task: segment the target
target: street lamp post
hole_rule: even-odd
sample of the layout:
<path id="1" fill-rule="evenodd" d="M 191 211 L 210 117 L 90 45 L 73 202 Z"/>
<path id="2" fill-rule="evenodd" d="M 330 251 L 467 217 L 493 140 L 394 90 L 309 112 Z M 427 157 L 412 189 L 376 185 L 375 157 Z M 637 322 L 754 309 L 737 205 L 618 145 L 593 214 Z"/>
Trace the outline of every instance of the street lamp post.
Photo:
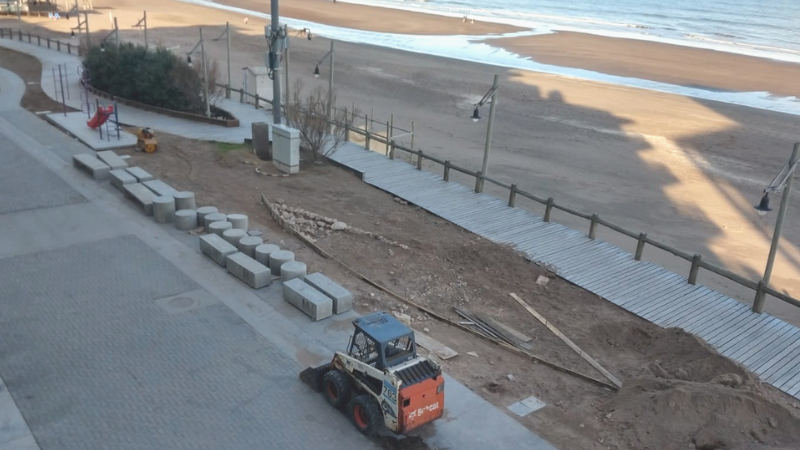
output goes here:
<path id="1" fill-rule="evenodd" d="M 226 96 L 226 100 L 230 98 L 231 86 L 231 69 L 230 48 L 231 40 L 230 33 L 229 22 L 226 22 L 226 26 L 224 31 L 217 37 L 211 40 L 214 41 L 219 41 L 224 35 L 226 38 L 226 49 L 227 71 Z"/>
<path id="2" fill-rule="evenodd" d="M 144 32 L 144 45 L 147 50 L 148 46 L 148 35 L 147 18 L 147 14 L 145 9 L 143 12 L 143 18 L 139 19 L 139 20 L 134 26 L 134 28 L 142 27 Z"/>
<path id="3" fill-rule="evenodd" d="M 327 114 L 328 120 L 332 122 L 333 91 L 334 57 L 334 41 L 330 40 L 330 49 L 316 64 L 314 72 L 315 79 L 320 76 L 319 65 L 327 58 L 329 58 L 328 90 Z"/>
<path id="4" fill-rule="evenodd" d="M 789 162 L 779 173 L 765 190 L 762 198 L 762 202 L 755 208 L 759 210 L 765 212 L 769 210 L 768 203 L 768 192 L 778 192 L 782 187 L 783 191 L 781 201 L 767 261 L 763 277 L 758 286 L 752 310 L 760 314 L 763 310 L 765 295 L 764 289 L 768 287 L 770 280 L 775 258 L 779 245 L 783 223 L 789 203 L 793 175 L 798 163 L 798 151 L 800 148 L 800 143 L 795 143 L 792 154 Z"/>
<path id="5" fill-rule="evenodd" d="M 271 21 L 270 30 L 267 36 L 269 46 L 268 61 L 268 65 L 273 83 L 272 111 L 273 119 L 275 124 L 281 124 L 281 96 L 280 73 L 280 55 L 285 47 L 285 34 L 284 29 L 280 27 L 279 20 L 279 0 L 270 0 L 271 16 Z"/>
<path id="6" fill-rule="evenodd" d="M 489 117 L 485 139 L 484 151 L 481 170 L 476 186 L 475 191 L 479 193 L 483 191 L 485 177 L 487 176 L 489 152 L 491 148 L 493 128 L 493 123 L 495 114 L 496 94 L 498 87 L 498 75 L 494 74 L 493 83 L 490 89 L 475 106 L 473 111 L 472 120 L 477 122 L 480 119 L 479 108 L 489 101 L 490 105 Z"/>
<path id="7" fill-rule="evenodd" d="M 187 54 L 187 60 L 191 67 L 191 56 L 199 47 L 202 61 L 203 78 L 202 82 L 203 86 L 205 109 L 205 113 L 206 117 L 211 117 L 210 108 L 208 86 L 208 73 L 206 60 L 206 56 L 204 50 L 204 43 L 202 26 L 199 28 L 200 40 L 195 45 Z"/>

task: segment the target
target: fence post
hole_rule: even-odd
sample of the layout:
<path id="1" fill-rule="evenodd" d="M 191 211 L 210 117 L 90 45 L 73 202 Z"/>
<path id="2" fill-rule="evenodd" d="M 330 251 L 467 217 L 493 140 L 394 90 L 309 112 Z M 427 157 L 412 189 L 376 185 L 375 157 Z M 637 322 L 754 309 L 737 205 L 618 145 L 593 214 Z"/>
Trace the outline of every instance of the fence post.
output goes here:
<path id="1" fill-rule="evenodd" d="M 417 170 L 421 170 L 422 169 L 423 151 L 421 150 L 420 149 L 417 158 Z"/>
<path id="2" fill-rule="evenodd" d="M 699 269 L 699 265 L 701 261 L 701 254 L 694 254 L 692 260 L 692 262 L 688 279 L 688 284 L 696 284 L 696 281 Z"/>
<path id="3" fill-rule="evenodd" d="M 386 123 L 386 148 L 385 153 L 388 154 L 390 145 L 389 146 L 390 128 L 390 124 L 388 120 Z"/>
<path id="4" fill-rule="evenodd" d="M 389 158 L 393 160 L 395 157 L 395 144 L 394 140 L 391 140 L 389 152 Z"/>
<path id="5" fill-rule="evenodd" d="M 369 117 L 366 113 L 365 116 L 365 148 L 366 150 L 370 150 L 370 144 L 371 136 L 369 130 Z"/>
<path id="6" fill-rule="evenodd" d="M 444 165 L 443 179 L 445 182 L 449 182 L 450 162 L 449 160 L 445 160 Z"/>
<path id="7" fill-rule="evenodd" d="M 32 37 L 30 32 L 27 33 L 28 43 L 32 43 Z"/>
<path id="8" fill-rule="evenodd" d="M 477 171 L 475 177 L 475 183 L 474 192 L 477 193 L 481 193 L 482 191 L 482 183 L 483 175 L 481 171 Z"/>
<path id="9" fill-rule="evenodd" d="M 41 46 L 41 36 L 39 35 L 37 35 L 37 46 Z"/>
<path id="10" fill-rule="evenodd" d="M 71 43 L 67 42 L 67 48 L 68 54 L 71 54 Z"/>
<path id="11" fill-rule="evenodd" d="M 510 188 L 508 202 L 508 206 L 510 207 L 514 207 L 515 205 L 515 198 L 517 189 L 517 185 L 516 184 L 512 184 Z"/>
<path id="12" fill-rule="evenodd" d="M 255 108 L 258 109 L 259 107 L 259 100 L 260 98 L 256 93 L 255 98 Z"/>
<path id="13" fill-rule="evenodd" d="M 546 206 L 544 218 L 543 217 L 544 222 L 550 222 L 550 218 L 552 209 L 554 204 L 554 200 L 552 197 L 548 198 L 546 202 Z"/>
<path id="14" fill-rule="evenodd" d="M 597 224 L 598 216 L 597 214 L 592 214 L 590 221 L 590 226 L 588 235 L 589 239 L 590 239 L 594 240 L 596 235 L 596 228 Z"/>
<path id="15" fill-rule="evenodd" d="M 635 260 L 639 261 L 640 260 L 641 260 L 645 244 L 646 244 L 647 234 L 645 233 L 640 233 L 639 236 L 635 253 Z"/>
<path id="16" fill-rule="evenodd" d="M 763 280 L 759 280 L 757 287 L 753 306 L 752 311 L 757 313 L 761 313 L 763 311 L 763 307 L 765 298 L 765 293 L 764 291 L 766 287 Z"/>
<path id="17" fill-rule="evenodd" d="M 59 40 L 56 41 L 57 45 L 57 51 L 61 52 L 61 41 Z"/>
<path id="18" fill-rule="evenodd" d="M 22 31 L 20 30 L 18 30 L 18 40 L 21 41 L 22 41 Z"/>
<path id="19" fill-rule="evenodd" d="M 47 45 L 48 50 L 50 47 L 51 49 L 51 40 L 48 36 L 46 39 Z"/>

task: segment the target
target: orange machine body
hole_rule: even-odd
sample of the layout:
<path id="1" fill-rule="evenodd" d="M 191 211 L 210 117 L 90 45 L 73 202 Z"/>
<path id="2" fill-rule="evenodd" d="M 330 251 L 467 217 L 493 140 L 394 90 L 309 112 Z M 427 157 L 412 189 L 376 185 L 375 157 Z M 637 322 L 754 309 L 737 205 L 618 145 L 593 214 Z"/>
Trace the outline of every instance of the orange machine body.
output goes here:
<path id="1" fill-rule="evenodd" d="M 399 433 L 404 433 L 441 417 L 444 410 L 444 377 L 440 374 L 434 377 L 400 389 L 398 406 Z"/>

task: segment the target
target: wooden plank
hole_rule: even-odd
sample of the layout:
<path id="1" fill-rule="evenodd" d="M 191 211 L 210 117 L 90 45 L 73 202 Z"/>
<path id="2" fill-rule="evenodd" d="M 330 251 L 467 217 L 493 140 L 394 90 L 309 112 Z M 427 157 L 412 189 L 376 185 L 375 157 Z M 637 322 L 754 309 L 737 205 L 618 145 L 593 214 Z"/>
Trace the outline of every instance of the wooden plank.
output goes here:
<path id="1" fill-rule="evenodd" d="M 618 388 L 622 387 L 621 381 L 608 371 L 594 359 L 573 342 L 556 327 L 523 300 L 513 292 L 509 294 L 515 300 L 553 333 L 593 367 L 606 377 L 610 382 Z"/>
<path id="2" fill-rule="evenodd" d="M 686 284 L 667 291 L 654 294 L 651 301 L 644 303 L 627 305 L 626 309 L 641 317 L 666 303 L 671 302 L 692 291 L 693 285 Z"/>
<path id="3" fill-rule="evenodd" d="M 624 297 L 636 293 L 637 296 L 641 296 L 648 289 L 668 281 L 673 278 L 677 277 L 677 275 L 671 272 L 669 272 L 660 267 L 647 263 L 644 265 L 649 265 L 657 269 L 653 276 L 652 280 L 646 281 L 642 281 L 640 286 L 632 284 L 625 289 L 617 293 L 617 300 L 621 300 Z"/>
<path id="4" fill-rule="evenodd" d="M 709 289 L 705 289 L 701 294 L 695 297 L 688 303 L 683 304 L 680 312 L 665 313 L 653 315 L 651 320 L 665 327 L 669 327 L 667 324 L 677 320 L 678 321 L 685 315 L 693 315 L 708 307 L 708 301 L 719 294 Z"/>
<path id="5" fill-rule="evenodd" d="M 707 341 L 721 353 L 723 345 L 732 343 L 736 344 L 746 342 L 746 335 L 750 333 L 753 329 L 757 329 L 773 318 L 762 315 L 751 316 L 740 322 L 731 326 L 728 330 L 719 332 L 715 337 Z"/>
<path id="6" fill-rule="evenodd" d="M 724 353 L 734 349 L 740 349 L 743 344 L 752 343 L 768 339 L 784 322 L 777 318 L 766 314 L 761 314 L 762 320 L 755 323 L 748 330 L 740 329 L 740 334 L 743 339 L 736 343 L 734 339 L 730 339 L 726 342 L 720 342 L 717 348 L 720 353 Z"/>
<path id="7" fill-rule="evenodd" d="M 652 322 L 656 323 L 656 317 L 660 317 L 673 315 L 678 311 L 682 311 L 686 306 L 699 298 L 703 297 L 709 293 L 700 289 L 690 291 L 690 292 L 682 297 L 671 300 L 664 301 L 659 305 L 642 314 L 643 317 Z"/>
<path id="8" fill-rule="evenodd" d="M 703 310 L 696 315 L 685 318 L 679 322 L 675 320 L 674 325 L 683 329 L 688 332 L 698 326 L 703 327 L 708 327 L 709 318 L 715 323 L 723 321 L 723 317 L 729 316 L 738 312 L 738 311 L 729 309 L 724 301 L 727 297 L 721 295 L 711 303 Z"/>
<path id="9" fill-rule="evenodd" d="M 784 349 L 788 347 L 800 337 L 800 328 L 795 328 L 787 331 L 783 337 L 780 337 L 771 343 L 768 349 L 762 352 L 753 354 L 743 361 L 743 364 L 745 364 L 754 371 L 779 353 Z"/>
<path id="10" fill-rule="evenodd" d="M 792 356 L 782 361 L 780 368 L 764 378 L 764 380 L 779 388 L 796 376 L 800 367 L 800 347 L 795 346 L 795 352 L 791 354 Z"/>
<path id="11" fill-rule="evenodd" d="M 474 313 L 474 316 L 491 327 L 504 339 L 517 346 L 528 349 L 531 348 L 530 342 L 532 338 L 484 314 L 480 313 Z"/>
<path id="12" fill-rule="evenodd" d="M 727 348 L 720 350 L 720 352 L 731 358 L 744 364 L 745 360 L 751 355 L 762 350 L 771 345 L 785 335 L 787 331 L 794 327 L 788 323 L 777 319 L 777 323 L 774 322 L 769 325 L 768 333 L 763 336 L 753 336 L 748 343 L 728 346 Z"/>
<path id="13" fill-rule="evenodd" d="M 637 263 L 635 266 L 626 272 L 604 283 L 599 283 L 593 286 L 593 291 L 601 295 L 615 296 L 617 293 L 627 289 L 632 285 L 640 285 L 640 283 L 650 279 L 658 274 L 657 268 L 648 267 Z"/>
<path id="14" fill-rule="evenodd" d="M 416 343 L 436 354 L 440 359 L 446 360 L 450 359 L 458 355 L 458 352 L 449 347 L 437 340 L 424 333 L 414 329 L 414 334 Z"/>

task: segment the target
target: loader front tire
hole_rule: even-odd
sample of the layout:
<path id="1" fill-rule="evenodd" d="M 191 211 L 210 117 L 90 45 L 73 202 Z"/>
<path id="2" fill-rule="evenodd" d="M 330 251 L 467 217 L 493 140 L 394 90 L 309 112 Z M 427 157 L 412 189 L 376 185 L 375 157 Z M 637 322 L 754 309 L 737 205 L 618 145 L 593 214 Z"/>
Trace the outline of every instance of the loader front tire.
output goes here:
<path id="1" fill-rule="evenodd" d="M 347 375 L 338 369 L 332 369 L 323 375 L 323 392 L 328 402 L 336 408 L 342 408 L 349 401 L 351 394 L 351 382 Z"/>
<path id="2" fill-rule="evenodd" d="M 349 409 L 351 420 L 359 431 L 368 436 L 374 435 L 384 423 L 384 421 L 381 409 L 373 397 L 365 394 L 362 394 L 355 397 L 351 403 Z"/>

